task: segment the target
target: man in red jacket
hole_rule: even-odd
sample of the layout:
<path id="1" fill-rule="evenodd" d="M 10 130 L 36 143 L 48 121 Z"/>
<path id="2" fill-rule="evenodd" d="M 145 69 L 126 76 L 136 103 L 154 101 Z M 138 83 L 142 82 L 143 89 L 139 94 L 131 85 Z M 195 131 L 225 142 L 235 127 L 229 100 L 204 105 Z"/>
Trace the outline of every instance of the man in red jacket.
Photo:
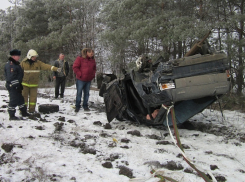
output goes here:
<path id="1" fill-rule="evenodd" d="M 83 101 L 83 108 L 85 111 L 89 111 L 90 110 L 88 106 L 89 93 L 90 89 L 91 81 L 95 78 L 96 66 L 95 60 L 94 57 L 94 52 L 92 49 L 88 48 L 84 48 L 81 52 L 81 56 L 78 56 L 75 61 L 73 65 L 73 70 L 76 75 L 76 86 L 77 90 L 76 101 L 76 107 L 75 112 L 77 112 L 79 111 L 81 106 L 80 105 L 81 103 L 82 91 L 84 92 Z"/>

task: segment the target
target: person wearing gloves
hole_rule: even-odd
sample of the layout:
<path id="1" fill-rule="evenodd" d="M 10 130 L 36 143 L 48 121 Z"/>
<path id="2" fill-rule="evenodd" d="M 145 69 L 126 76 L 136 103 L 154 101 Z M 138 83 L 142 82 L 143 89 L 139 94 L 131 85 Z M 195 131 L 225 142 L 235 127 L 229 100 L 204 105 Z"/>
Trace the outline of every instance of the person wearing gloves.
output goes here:
<path id="1" fill-rule="evenodd" d="M 88 48 L 84 48 L 81 52 L 81 56 L 78 56 L 74 62 L 73 66 L 73 70 L 76 75 L 76 86 L 77 90 L 76 101 L 76 105 L 75 112 L 77 113 L 80 109 L 81 105 L 80 107 L 81 102 L 82 92 L 84 92 L 83 101 L 83 108 L 85 111 L 89 111 L 90 110 L 88 106 L 89 93 L 90 89 L 91 81 L 95 78 L 96 68 L 96 63 L 94 57 L 94 52 L 92 49 Z"/>
<path id="2" fill-rule="evenodd" d="M 24 73 L 23 82 L 22 80 L 23 89 L 22 94 L 24 98 L 26 106 L 30 107 L 29 108 L 29 112 L 34 114 L 36 105 L 37 97 L 37 92 L 38 88 L 40 71 L 43 70 L 47 70 L 60 72 L 62 70 L 61 69 L 48 64 L 46 64 L 38 60 L 37 59 L 38 55 L 36 51 L 32 49 L 30 49 L 27 54 L 27 57 L 23 59 L 21 63 L 20 63 L 22 70 L 23 68 Z"/>
<path id="3" fill-rule="evenodd" d="M 16 49 L 14 49 L 10 51 L 10 56 L 7 63 L 5 64 L 4 71 L 5 76 L 6 80 L 6 84 L 5 85 L 9 93 L 9 104 L 8 106 L 9 120 L 17 120 L 21 119 L 17 117 L 15 115 L 16 110 L 15 107 L 18 106 L 23 117 L 25 117 L 29 116 L 29 113 L 27 113 L 27 109 L 25 104 L 24 99 L 21 93 L 23 88 L 21 84 L 22 83 L 23 75 L 23 71 L 20 65 L 19 61 L 21 53 L 22 52 Z"/>

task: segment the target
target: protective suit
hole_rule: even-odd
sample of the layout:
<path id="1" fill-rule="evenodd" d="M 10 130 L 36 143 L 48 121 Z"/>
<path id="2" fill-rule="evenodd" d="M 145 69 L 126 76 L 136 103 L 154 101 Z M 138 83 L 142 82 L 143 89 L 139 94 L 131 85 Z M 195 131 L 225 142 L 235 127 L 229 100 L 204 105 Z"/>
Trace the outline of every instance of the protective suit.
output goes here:
<path id="1" fill-rule="evenodd" d="M 35 113 L 35 109 L 37 98 L 37 92 L 39 81 L 40 72 L 41 70 L 60 71 L 58 68 L 48 64 L 47 64 L 35 59 L 39 56 L 38 55 L 36 51 L 31 49 L 31 50 L 28 51 L 26 59 L 25 57 L 20 64 L 24 72 L 24 75 L 22 83 L 23 87 L 22 95 L 23 95 L 25 102 L 26 106 L 30 107 L 29 108 L 29 112 L 33 113 L 34 111 Z"/>

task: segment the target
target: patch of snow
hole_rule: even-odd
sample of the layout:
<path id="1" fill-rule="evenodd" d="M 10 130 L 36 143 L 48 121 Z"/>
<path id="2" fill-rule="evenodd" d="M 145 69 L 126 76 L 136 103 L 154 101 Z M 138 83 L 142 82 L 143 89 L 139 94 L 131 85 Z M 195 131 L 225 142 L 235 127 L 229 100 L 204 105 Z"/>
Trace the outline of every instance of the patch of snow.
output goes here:
<path id="1" fill-rule="evenodd" d="M 177 157 L 179 152 L 168 133 L 167 128 L 158 128 L 142 125 L 138 125 L 128 121 L 121 122 L 115 119 L 110 124 L 113 129 L 105 129 L 104 126 L 108 123 L 105 112 L 97 107 L 104 107 L 103 98 L 98 96 L 98 91 L 91 90 L 89 100 L 91 111 L 87 112 L 81 109 L 76 115 L 74 112 L 74 106 L 76 94 L 75 86 L 66 88 L 64 99 L 49 99 L 54 97 L 54 88 L 43 89 L 39 89 L 39 96 L 37 102 L 36 111 L 40 104 L 55 104 L 59 105 L 59 113 L 41 114 L 41 119 L 33 120 L 29 119 L 18 121 L 9 121 L 7 110 L 8 94 L 7 90 L 0 90 L 0 146 L 4 144 L 14 144 L 14 148 L 8 153 L 1 147 L 0 152 L 0 181 L 59 181 L 63 182 L 72 181 L 112 181 L 116 182 L 133 181 L 140 181 L 155 182 L 161 179 L 152 176 L 150 172 L 153 169 L 158 170 L 161 175 L 167 176 L 182 182 L 191 182 L 204 181 L 195 172 L 191 173 L 184 172 L 184 170 L 192 168 L 181 157 Z M 210 165 L 215 165 L 219 168 L 211 171 L 214 176 L 224 176 L 228 182 L 241 181 L 245 181 L 245 160 L 244 156 L 245 150 L 245 143 L 239 140 L 239 135 L 244 134 L 245 120 L 245 114 L 234 111 L 223 111 L 224 119 L 223 120 L 220 112 L 207 109 L 189 120 L 193 123 L 199 123 L 212 124 L 211 130 L 217 129 L 217 134 L 209 133 L 209 128 L 203 131 L 195 130 L 179 129 L 180 138 L 182 143 L 189 147 L 185 151 L 186 155 L 198 166 L 205 170 L 210 171 Z M 164 165 L 172 160 L 177 164 L 181 164 L 184 169 L 176 170 L 171 170 L 164 167 Z M 135 179 L 131 179 L 124 175 L 120 175 L 120 166 L 124 166 L 132 170 L 132 174 Z M 222 127 L 226 127 L 227 131 L 232 133 L 218 135 Z M 113 168 L 106 168 L 102 166 L 106 162 L 111 162 Z M 136 130 L 140 132 L 140 137 L 128 133 Z M 56 124 L 63 123 L 62 129 L 57 131 Z M 151 139 L 149 136 L 157 135 L 162 140 Z M 170 144 L 162 145 L 156 143 L 160 141 L 166 141 Z M 89 149 L 94 150 L 97 154 L 83 152 Z M 62 117 L 66 118 L 65 121 L 58 120 Z M 128 139 L 126 144 L 123 139 Z"/>

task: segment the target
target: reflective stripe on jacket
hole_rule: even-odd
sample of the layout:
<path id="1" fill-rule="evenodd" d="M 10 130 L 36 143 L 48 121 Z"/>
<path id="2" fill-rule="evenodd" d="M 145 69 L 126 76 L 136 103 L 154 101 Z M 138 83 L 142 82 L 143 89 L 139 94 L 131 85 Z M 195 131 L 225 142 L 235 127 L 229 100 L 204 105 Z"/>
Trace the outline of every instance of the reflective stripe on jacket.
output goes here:
<path id="1" fill-rule="evenodd" d="M 40 70 L 44 70 L 57 71 L 57 67 L 51 66 L 53 65 L 46 64 L 38 60 L 32 62 L 34 63 L 30 64 L 27 58 L 24 58 L 20 64 L 24 72 L 24 75 L 22 83 L 23 86 L 32 87 L 38 87 L 40 72 Z"/>
<path id="2" fill-rule="evenodd" d="M 23 71 L 20 65 L 19 65 L 20 63 L 12 58 L 11 56 L 8 61 L 5 65 L 4 68 L 4 73 L 6 81 L 6 85 L 5 85 L 8 90 L 13 86 L 14 87 L 18 86 L 17 87 L 21 84 L 23 77 Z"/>

